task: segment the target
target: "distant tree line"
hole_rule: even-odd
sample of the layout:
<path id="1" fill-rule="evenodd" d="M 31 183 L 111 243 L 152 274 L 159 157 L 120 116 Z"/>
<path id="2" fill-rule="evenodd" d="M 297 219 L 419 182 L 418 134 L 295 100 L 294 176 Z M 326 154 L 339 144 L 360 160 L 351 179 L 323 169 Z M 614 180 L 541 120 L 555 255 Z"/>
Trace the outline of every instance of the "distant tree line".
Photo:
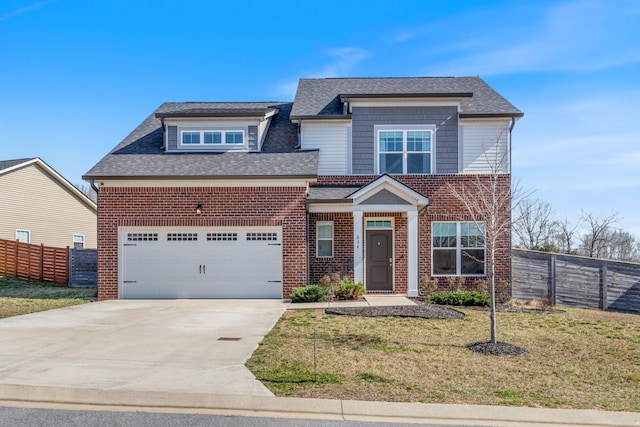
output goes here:
<path id="1" fill-rule="evenodd" d="M 514 241 L 515 246 L 526 249 L 586 256 L 596 258 L 640 262 L 640 242 L 629 232 L 614 226 L 618 221 L 617 213 L 599 216 L 592 213 L 583 212 L 576 222 L 572 223 L 567 219 L 557 219 L 551 205 L 544 201 L 536 199 L 523 199 L 515 210 L 512 224 Z"/>

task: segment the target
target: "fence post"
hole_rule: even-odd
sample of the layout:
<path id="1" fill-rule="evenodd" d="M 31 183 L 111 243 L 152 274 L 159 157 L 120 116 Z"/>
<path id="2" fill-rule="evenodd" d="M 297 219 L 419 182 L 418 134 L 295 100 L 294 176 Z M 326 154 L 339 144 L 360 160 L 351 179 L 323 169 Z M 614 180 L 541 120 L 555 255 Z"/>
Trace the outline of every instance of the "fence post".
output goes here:
<path id="1" fill-rule="evenodd" d="M 18 275 L 18 265 L 19 245 L 19 240 L 16 239 L 14 247 L 14 251 L 15 257 L 14 255 L 15 272 L 15 276 L 17 279 Z"/>
<path id="2" fill-rule="evenodd" d="M 44 277 L 44 245 L 45 244 L 41 243 L 40 254 L 40 262 L 39 281 L 43 283 Z"/>
<path id="3" fill-rule="evenodd" d="M 602 279 L 601 277 L 602 283 L 602 310 L 605 311 L 608 309 L 608 295 L 607 297 L 608 289 L 608 266 L 606 261 L 602 261 L 601 273 Z"/>
<path id="4" fill-rule="evenodd" d="M 557 283 L 556 266 L 556 260 L 557 256 L 554 252 L 550 259 L 551 265 L 551 269 L 550 292 L 549 293 L 550 305 L 555 306 L 557 302 L 556 299 L 556 287 Z"/>

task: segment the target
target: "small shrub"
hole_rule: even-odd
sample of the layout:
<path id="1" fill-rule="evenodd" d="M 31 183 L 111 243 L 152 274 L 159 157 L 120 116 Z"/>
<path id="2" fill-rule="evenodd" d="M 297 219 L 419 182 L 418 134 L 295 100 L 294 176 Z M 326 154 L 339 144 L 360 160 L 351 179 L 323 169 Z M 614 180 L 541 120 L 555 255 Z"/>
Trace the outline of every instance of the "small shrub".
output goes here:
<path id="1" fill-rule="evenodd" d="M 430 278 L 427 276 L 423 276 L 420 280 L 420 288 L 419 286 L 420 295 L 425 296 L 437 291 L 438 287 L 438 278 Z"/>
<path id="2" fill-rule="evenodd" d="M 339 286 L 335 289 L 334 294 L 337 299 L 346 300 L 356 300 L 361 299 L 365 292 L 365 289 L 362 283 L 354 283 L 350 278 L 346 278 L 341 281 Z"/>
<path id="3" fill-rule="evenodd" d="M 443 292 L 435 292 L 426 297 L 426 301 L 434 304 L 460 306 L 488 306 L 490 302 L 489 296 L 480 292 L 473 291 L 450 292 L 447 291 Z"/>
<path id="4" fill-rule="evenodd" d="M 462 291 L 465 282 L 465 278 L 462 276 L 449 276 L 451 277 L 447 277 L 448 289 L 453 292 L 458 292 Z"/>
<path id="5" fill-rule="evenodd" d="M 326 298 L 327 293 L 327 289 L 325 287 L 318 285 L 309 285 L 304 287 L 294 288 L 291 294 L 291 300 L 293 303 L 316 302 L 321 301 Z"/>
<path id="6" fill-rule="evenodd" d="M 327 291 L 327 298 L 330 299 L 334 297 L 335 291 L 339 285 L 341 281 L 341 276 L 337 273 L 332 273 L 324 276 L 319 280 L 319 285 L 324 287 Z"/>
<path id="7" fill-rule="evenodd" d="M 489 288 L 487 280 L 483 279 L 478 279 L 474 284 L 474 289 L 475 291 L 483 293 L 488 294 Z"/>
<path id="8" fill-rule="evenodd" d="M 503 279 L 500 279 L 496 285 L 495 290 L 495 294 L 496 302 L 500 304 L 504 304 L 509 301 L 510 297 L 510 283 Z"/>

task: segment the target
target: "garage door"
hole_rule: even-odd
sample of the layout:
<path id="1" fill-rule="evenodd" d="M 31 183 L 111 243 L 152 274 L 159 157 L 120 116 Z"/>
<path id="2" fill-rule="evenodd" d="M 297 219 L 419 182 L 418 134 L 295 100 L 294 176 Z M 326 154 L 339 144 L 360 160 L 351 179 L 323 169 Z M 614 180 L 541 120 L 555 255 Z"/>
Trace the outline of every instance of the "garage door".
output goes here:
<path id="1" fill-rule="evenodd" d="M 121 228 L 119 233 L 120 261 L 120 298 L 282 298 L 282 232 L 280 228 L 183 228 Z"/>

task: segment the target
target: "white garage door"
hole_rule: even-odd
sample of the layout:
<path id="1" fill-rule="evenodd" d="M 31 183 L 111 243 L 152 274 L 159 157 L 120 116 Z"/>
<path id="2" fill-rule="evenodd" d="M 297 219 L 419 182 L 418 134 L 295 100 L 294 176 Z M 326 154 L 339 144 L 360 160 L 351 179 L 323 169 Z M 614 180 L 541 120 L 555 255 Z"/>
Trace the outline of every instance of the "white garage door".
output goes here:
<path id="1" fill-rule="evenodd" d="M 193 228 L 189 227 L 175 228 L 127 228 L 120 228 L 119 238 L 120 256 L 120 298 L 282 298 L 282 232 L 280 228 Z"/>

